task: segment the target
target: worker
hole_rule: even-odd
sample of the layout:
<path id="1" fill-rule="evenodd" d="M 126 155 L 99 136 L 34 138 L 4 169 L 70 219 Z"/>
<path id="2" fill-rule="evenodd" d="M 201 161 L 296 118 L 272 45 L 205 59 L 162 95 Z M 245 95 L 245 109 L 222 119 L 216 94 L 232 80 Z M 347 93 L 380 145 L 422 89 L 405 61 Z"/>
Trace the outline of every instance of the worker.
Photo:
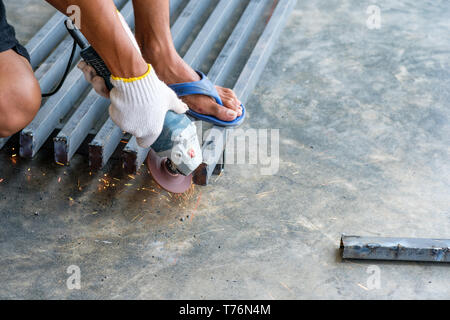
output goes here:
<path id="1" fill-rule="evenodd" d="M 203 81 L 202 76 L 185 63 L 176 51 L 170 34 L 169 0 L 133 0 L 136 36 L 134 37 L 115 6 L 112 0 L 46 0 L 62 13 L 67 13 L 67 7 L 75 5 L 80 11 L 80 28 L 87 39 L 102 58 L 112 74 L 111 81 L 114 87 L 110 92 L 106 91 L 103 79 L 95 74 L 94 69 L 85 63 L 80 63 L 79 67 L 99 94 L 109 97 L 111 101 L 109 112 L 112 119 L 121 129 L 136 136 L 139 146 L 150 147 L 161 132 L 167 111 L 172 110 L 178 113 L 183 113 L 190 109 L 200 114 L 209 115 L 223 121 L 232 121 L 241 116 L 242 112 L 241 103 L 232 90 L 216 86 L 214 90 L 220 99 L 215 99 L 213 94 L 195 94 L 178 97 L 168 85 L 189 83 L 193 84 Z M 16 41 L 14 30 L 6 21 L 4 3 L 0 0 L 0 137 L 7 137 L 23 129 L 35 116 L 41 103 L 41 94 L 38 82 L 34 76 L 27 50 Z"/>

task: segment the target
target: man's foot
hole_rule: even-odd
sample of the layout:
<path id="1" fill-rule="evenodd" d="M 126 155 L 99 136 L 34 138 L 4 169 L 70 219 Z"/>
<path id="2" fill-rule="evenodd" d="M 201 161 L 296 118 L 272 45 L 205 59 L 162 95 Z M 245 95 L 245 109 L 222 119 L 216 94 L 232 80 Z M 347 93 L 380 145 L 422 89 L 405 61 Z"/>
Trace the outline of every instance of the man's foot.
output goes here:
<path id="1" fill-rule="evenodd" d="M 213 98 L 203 95 L 192 95 L 180 98 L 189 106 L 189 108 L 198 113 L 206 115 L 210 115 L 224 121 L 233 121 L 242 114 L 241 102 L 239 100 L 231 89 L 216 86 L 216 88 L 222 101 L 224 106 L 217 104 Z M 200 79 L 198 74 L 178 56 L 174 58 L 171 62 L 165 61 L 161 61 L 152 64 L 159 78 L 168 85 L 172 84 L 199 81 Z"/>

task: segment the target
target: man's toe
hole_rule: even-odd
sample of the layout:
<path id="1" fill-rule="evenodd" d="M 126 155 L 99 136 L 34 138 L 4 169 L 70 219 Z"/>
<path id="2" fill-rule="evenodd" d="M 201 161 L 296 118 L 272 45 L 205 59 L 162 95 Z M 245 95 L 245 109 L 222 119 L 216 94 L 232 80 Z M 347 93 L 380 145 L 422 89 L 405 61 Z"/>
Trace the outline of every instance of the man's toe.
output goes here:
<path id="1" fill-rule="evenodd" d="M 213 108 L 213 115 L 217 118 L 224 121 L 231 121 L 235 120 L 238 116 L 238 113 L 232 109 L 228 108 L 225 107 L 218 104 L 215 104 Z"/>

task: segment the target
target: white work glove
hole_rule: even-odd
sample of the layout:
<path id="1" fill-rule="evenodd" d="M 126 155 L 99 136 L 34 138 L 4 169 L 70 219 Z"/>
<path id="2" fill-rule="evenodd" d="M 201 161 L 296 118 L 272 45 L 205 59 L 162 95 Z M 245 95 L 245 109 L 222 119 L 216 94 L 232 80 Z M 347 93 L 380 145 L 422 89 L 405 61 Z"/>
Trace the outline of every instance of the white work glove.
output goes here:
<path id="1" fill-rule="evenodd" d="M 166 113 L 171 110 L 179 114 L 185 113 L 189 107 L 179 99 L 173 90 L 160 80 L 153 69 L 150 64 L 147 73 L 140 77 L 127 79 L 111 76 L 111 82 L 114 87 L 109 93 L 103 78 L 97 75 L 96 70 L 83 61 L 77 65 L 83 72 L 87 81 L 91 83 L 95 91 L 100 95 L 111 100 L 111 105 L 109 109 L 110 117 L 121 129 L 135 136 L 137 140 L 138 145 L 144 148 L 150 147 L 156 140 L 159 136 L 163 128 Z M 121 14 L 118 14 L 124 28 L 138 51 L 140 50 L 133 34 Z"/>
<path id="2" fill-rule="evenodd" d="M 185 113 L 188 109 L 187 105 L 178 98 L 174 91 L 159 79 L 151 66 L 149 64 L 149 71 L 143 76 L 131 79 L 124 79 L 111 77 L 111 82 L 114 87 L 110 93 L 111 104 L 109 111 L 112 120 L 124 131 L 131 133 L 137 138 L 137 142 L 141 147 L 146 148 L 150 147 L 156 140 L 162 131 L 166 113 L 171 110 L 179 114 Z"/>

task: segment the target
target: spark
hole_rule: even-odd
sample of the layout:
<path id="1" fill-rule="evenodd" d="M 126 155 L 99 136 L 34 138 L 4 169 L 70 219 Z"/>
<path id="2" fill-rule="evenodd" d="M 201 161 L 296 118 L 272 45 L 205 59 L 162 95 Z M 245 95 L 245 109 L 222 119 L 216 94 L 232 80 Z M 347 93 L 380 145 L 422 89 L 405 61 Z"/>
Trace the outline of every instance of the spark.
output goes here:
<path id="1" fill-rule="evenodd" d="M 263 197 L 264 197 L 270 194 L 275 192 L 275 190 L 271 190 L 273 191 L 269 191 L 256 194 L 256 196 L 260 198 Z"/>
<path id="2" fill-rule="evenodd" d="M 64 164 L 60 162 L 56 162 L 57 165 L 64 166 Z"/>
<path id="3" fill-rule="evenodd" d="M 196 211 L 200 202 L 201 196 L 202 195 L 201 191 L 200 191 L 197 201 L 196 205 L 193 212 L 192 213 L 191 218 L 190 216 L 190 221 L 192 221 L 194 217 L 194 214 Z"/>
<path id="4" fill-rule="evenodd" d="M 61 181 L 61 177 L 58 178 L 58 183 L 62 182 Z"/>
<path id="5" fill-rule="evenodd" d="M 366 287 L 358 283 L 357 284 L 358 286 L 367 291 L 368 291 L 370 290 Z"/>

